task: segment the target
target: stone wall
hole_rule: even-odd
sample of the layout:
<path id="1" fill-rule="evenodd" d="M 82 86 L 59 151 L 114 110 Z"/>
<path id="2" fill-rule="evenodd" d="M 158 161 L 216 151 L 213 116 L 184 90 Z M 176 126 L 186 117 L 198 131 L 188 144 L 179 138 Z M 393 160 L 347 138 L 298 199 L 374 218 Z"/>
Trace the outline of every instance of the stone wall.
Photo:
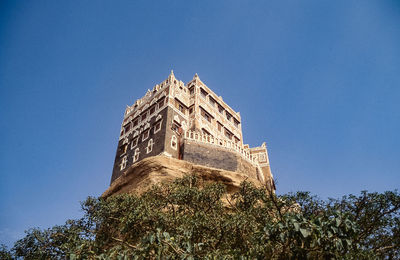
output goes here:
<path id="1" fill-rule="evenodd" d="M 222 169 L 230 171 L 243 173 L 252 178 L 257 179 L 257 168 L 233 151 L 208 144 L 198 142 L 194 141 L 185 140 L 183 144 L 183 160 L 196 164 L 205 166 L 210 167 Z"/>

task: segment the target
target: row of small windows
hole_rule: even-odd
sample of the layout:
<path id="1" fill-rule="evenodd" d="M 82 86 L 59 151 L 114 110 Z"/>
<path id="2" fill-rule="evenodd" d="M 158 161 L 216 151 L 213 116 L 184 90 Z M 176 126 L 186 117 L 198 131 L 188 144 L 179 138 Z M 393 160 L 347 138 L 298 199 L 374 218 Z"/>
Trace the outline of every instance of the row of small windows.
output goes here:
<path id="1" fill-rule="evenodd" d="M 163 106 L 166 99 L 164 98 L 163 98 L 158 101 L 157 104 L 152 105 L 149 109 L 141 113 L 141 115 L 140 115 L 133 120 L 132 123 L 127 124 L 121 132 L 121 136 L 132 128 L 136 127 L 139 123 L 143 121 L 149 116 L 153 115 L 156 111 L 158 109 L 162 107 Z"/>
<path id="2" fill-rule="evenodd" d="M 146 148 L 146 152 L 147 154 L 151 152 L 154 144 L 153 139 L 150 139 Z M 139 160 L 139 157 L 140 153 L 139 148 L 136 148 L 134 152 L 133 159 L 133 163 Z M 126 168 L 128 157 L 125 155 L 122 160 L 121 164 L 120 165 L 120 170 L 122 170 Z"/>
<path id="3" fill-rule="evenodd" d="M 137 146 L 140 139 L 140 136 L 138 136 L 134 138 L 133 139 L 131 142 L 131 149 L 135 148 Z M 150 133 L 150 129 L 147 130 L 145 130 L 141 136 L 141 138 L 142 142 L 149 138 Z M 153 129 L 154 134 L 155 134 L 161 130 L 162 120 L 158 122 L 157 122 Z M 123 155 L 127 152 L 128 146 L 128 144 L 125 144 L 120 147 L 121 156 L 122 155 Z"/>
<path id="4" fill-rule="evenodd" d="M 226 128 L 219 122 L 217 120 L 217 128 L 220 133 L 224 133 L 225 136 L 230 140 L 232 140 L 236 142 L 237 143 L 241 140 L 238 138 Z M 201 108 L 201 114 L 204 118 L 205 119 L 210 123 L 212 123 L 212 117 L 208 112 Z"/>
<path id="5" fill-rule="evenodd" d="M 128 160 L 128 156 L 126 154 L 122 159 L 120 166 L 120 169 L 121 171 L 125 169 L 127 165 Z M 150 139 L 146 147 L 146 154 L 149 154 L 153 149 L 154 143 L 153 139 Z M 177 143 L 177 138 L 174 134 L 171 138 L 171 147 L 175 150 L 177 150 L 178 142 Z M 140 152 L 139 148 L 136 148 L 134 152 L 132 163 L 134 163 L 139 160 Z"/>
<path id="6" fill-rule="evenodd" d="M 211 106 L 214 107 L 218 107 L 218 112 L 223 115 L 225 110 L 225 116 L 228 121 L 233 122 L 233 123 L 238 129 L 240 122 L 236 119 L 227 111 L 213 98 L 207 93 L 204 89 L 200 88 L 200 94 L 203 98 L 207 100 L 207 96 L 208 96 L 208 100 Z"/>

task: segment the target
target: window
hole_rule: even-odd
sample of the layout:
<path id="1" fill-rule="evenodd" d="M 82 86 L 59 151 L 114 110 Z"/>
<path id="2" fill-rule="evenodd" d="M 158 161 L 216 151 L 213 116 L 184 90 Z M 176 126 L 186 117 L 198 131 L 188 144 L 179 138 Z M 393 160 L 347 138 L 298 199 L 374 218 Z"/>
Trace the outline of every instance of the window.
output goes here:
<path id="1" fill-rule="evenodd" d="M 133 121 L 133 127 L 136 127 L 138 124 L 139 119 L 137 119 Z"/>
<path id="2" fill-rule="evenodd" d="M 152 115 L 155 111 L 155 105 L 153 105 L 150 109 L 150 115 Z"/>
<path id="3" fill-rule="evenodd" d="M 189 108 L 189 114 L 192 114 L 194 110 L 193 107 L 193 106 Z"/>
<path id="4" fill-rule="evenodd" d="M 201 89 L 201 95 L 203 98 L 207 98 L 206 97 L 208 94 L 205 90 Z"/>
<path id="5" fill-rule="evenodd" d="M 238 143 L 239 145 L 240 139 L 235 136 L 234 137 L 234 141 L 237 145 Z"/>
<path id="6" fill-rule="evenodd" d="M 211 106 L 215 107 L 216 102 L 210 95 L 209 100 L 209 102 Z"/>
<path id="7" fill-rule="evenodd" d="M 229 130 L 225 129 L 225 136 L 229 139 L 231 140 L 233 135 Z"/>
<path id="8" fill-rule="evenodd" d="M 231 121 L 232 115 L 230 113 L 226 112 L 226 117 L 228 121 Z"/>
<path id="9" fill-rule="evenodd" d="M 211 123 L 212 119 L 211 115 L 208 113 L 203 109 L 201 109 L 201 114 L 207 121 Z"/>
<path id="10" fill-rule="evenodd" d="M 136 148 L 134 154 L 133 158 L 133 162 L 134 162 L 138 161 L 140 152 L 139 153 L 139 148 Z"/>
<path id="11" fill-rule="evenodd" d="M 160 109 L 163 105 L 164 105 L 165 97 L 161 99 L 158 101 L 158 105 Z"/>
<path id="12" fill-rule="evenodd" d="M 159 123 L 158 121 L 154 127 L 154 133 L 156 133 L 160 131 L 161 129 L 162 121 L 159 121 Z"/>
<path id="13" fill-rule="evenodd" d="M 171 138 L 171 147 L 175 150 L 177 150 L 177 139 L 175 135 L 174 134 Z"/>
<path id="14" fill-rule="evenodd" d="M 176 132 L 178 132 L 180 127 L 182 126 L 179 124 L 175 121 L 174 121 L 172 126 L 171 129 Z"/>
<path id="15" fill-rule="evenodd" d="M 194 86 L 193 86 L 189 89 L 190 95 L 193 95 L 195 93 Z"/>
<path id="16" fill-rule="evenodd" d="M 223 114 L 224 108 L 220 105 L 218 105 L 218 109 L 219 113 Z"/>
<path id="17" fill-rule="evenodd" d="M 144 121 L 146 119 L 147 115 L 147 111 L 143 113 L 141 119 L 141 121 Z"/>
<path id="18" fill-rule="evenodd" d="M 179 109 L 178 107 L 179 111 L 181 111 L 184 115 L 186 111 L 186 110 L 180 103 L 179 105 Z"/>
<path id="19" fill-rule="evenodd" d="M 127 133 L 130 129 L 131 125 L 129 124 L 125 126 L 125 133 Z"/>
<path id="20" fill-rule="evenodd" d="M 151 152 L 152 151 L 153 145 L 154 144 L 153 139 L 150 139 L 146 148 L 146 152 L 147 154 Z"/>
<path id="21" fill-rule="evenodd" d="M 222 132 L 223 126 L 220 122 L 217 122 L 218 131 L 221 132 Z"/>
<path id="22" fill-rule="evenodd" d="M 127 150 L 128 145 L 126 144 L 125 144 L 121 146 L 120 147 L 121 156 L 125 154 Z"/>
<path id="23" fill-rule="evenodd" d="M 147 130 L 143 133 L 142 137 L 142 141 L 146 140 L 149 136 L 149 130 Z"/>
<path id="24" fill-rule="evenodd" d="M 120 165 L 120 169 L 121 171 L 125 169 L 127 164 L 127 156 L 124 156 Z"/>
<path id="25" fill-rule="evenodd" d="M 240 128 L 239 127 L 240 122 L 234 118 L 234 124 L 236 128 Z"/>
<path id="26" fill-rule="evenodd" d="M 138 142 L 138 137 L 137 137 L 133 139 L 131 143 L 131 149 L 135 148 L 137 146 Z"/>
<path id="27" fill-rule="evenodd" d="M 183 105 L 182 103 L 177 100 L 175 100 L 175 106 L 178 110 L 184 114 L 186 113 L 186 109 Z"/>

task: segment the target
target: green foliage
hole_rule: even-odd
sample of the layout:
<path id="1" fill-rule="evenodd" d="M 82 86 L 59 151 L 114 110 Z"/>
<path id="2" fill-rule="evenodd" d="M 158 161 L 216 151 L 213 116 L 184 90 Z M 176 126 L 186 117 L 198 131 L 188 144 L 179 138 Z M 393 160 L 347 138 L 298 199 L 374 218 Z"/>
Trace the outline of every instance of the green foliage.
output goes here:
<path id="1" fill-rule="evenodd" d="M 172 183 L 153 186 L 150 190 L 141 195 L 120 195 L 107 198 L 89 198 L 81 205 L 86 215 L 78 220 L 69 220 L 66 224 L 45 230 L 33 229 L 29 230 L 24 238 L 16 242 L 11 254 L 3 247 L 0 251 L 2 258 L 47 259 L 61 258 L 78 259 L 251 259 L 320 259 L 339 258 L 350 259 L 383 258 L 400 259 L 400 196 L 397 191 L 380 194 L 363 192 L 360 196 L 349 195 L 339 200 L 323 201 L 304 192 L 279 196 L 270 193 L 264 188 L 257 188 L 247 182 L 243 182 L 236 194 L 228 195 L 223 185 L 218 183 L 203 183 L 195 176 L 187 176 Z"/>

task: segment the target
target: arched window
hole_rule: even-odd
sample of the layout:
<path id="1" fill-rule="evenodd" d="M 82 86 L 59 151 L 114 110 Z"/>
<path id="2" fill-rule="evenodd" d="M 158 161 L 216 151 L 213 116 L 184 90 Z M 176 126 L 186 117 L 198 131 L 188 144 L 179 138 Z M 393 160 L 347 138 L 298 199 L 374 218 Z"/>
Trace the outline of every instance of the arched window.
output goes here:
<path id="1" fill-rule="evenodd" d="M 177 138 L 174 134 L 171 138 L 171 147 L 175 150 L 177 150 Z"/>
<path id="2" fill-rule="evenodd" d="M 133 162 L 134 162 L 138 161 L 140 152 L 139 153 L 139 148 L 136 148 L 134 154 L 133 158 Z"/>
<path id="3" fill-rule="evenodd" d="M 152 151 L 153 145 L 154 144 L 153 139 L 150 139 L 146 148 L 146 152 L 147 154 L 151 152 Z"/>
<path id="4" fill-rule="evenodd" d="M 120 165 L 120 169 L 121 171 L 125 169 L 127 164 L 127 156 L 124 156 Z"/>

